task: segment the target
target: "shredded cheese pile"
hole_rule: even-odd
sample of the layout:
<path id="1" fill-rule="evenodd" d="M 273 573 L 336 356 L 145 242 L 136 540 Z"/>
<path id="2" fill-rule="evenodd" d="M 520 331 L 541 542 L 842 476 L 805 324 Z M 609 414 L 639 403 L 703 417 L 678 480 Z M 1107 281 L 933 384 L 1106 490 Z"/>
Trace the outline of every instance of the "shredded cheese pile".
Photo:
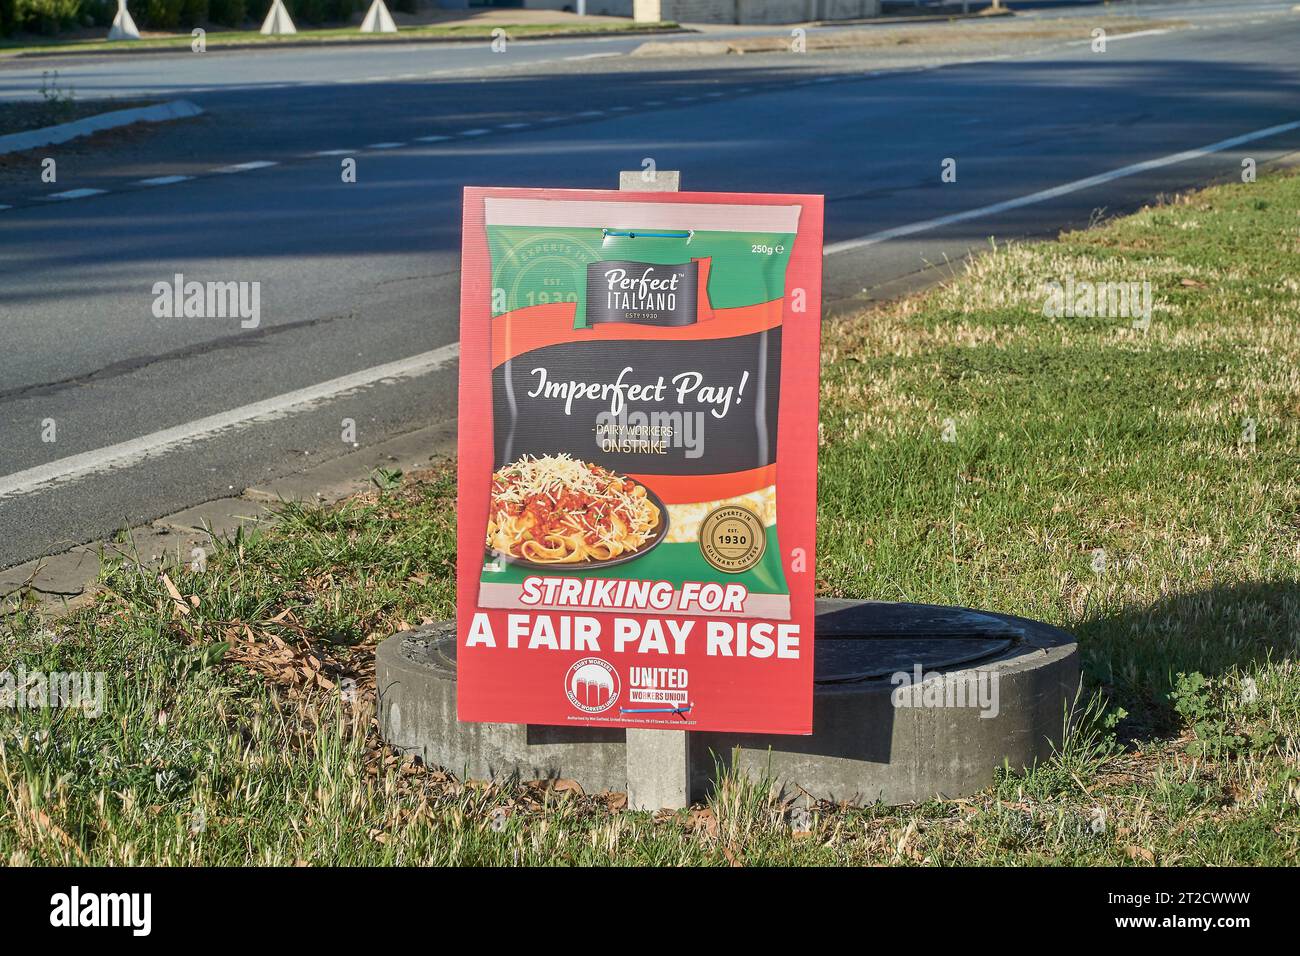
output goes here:
<path id="1" fill-rule="evenodd" d="M 530 496 L 546 496 L 554 503 L 564 491 L 582 492 L 593 496 L 605 496 L 611 475 L 602 469 L 597 471 L 587 464 L 563 453 L 555 456 L 525 456 L 498 471 L 494 476 L 499 484 L 496 496 L 500 502 L 521 503 Z"/>
<path id="2" fill-rule="evenodd" d="M 646 499 L 644 489 L 635 482 L 562 453 L 557 455 L 523 457 L 493 474 L 492 505 L 496 517 L 488 537 L 499 536 L 495 547 L 507 542 L 510 553 L 520 555 L 526 547 L 534 560 L 541 551 L 563 551 L 566 556 L 558 560 L 579 560 L 585 557 L 608 557 L 637 548 L 649 539 L 660 519 L 659 509 Z"/>

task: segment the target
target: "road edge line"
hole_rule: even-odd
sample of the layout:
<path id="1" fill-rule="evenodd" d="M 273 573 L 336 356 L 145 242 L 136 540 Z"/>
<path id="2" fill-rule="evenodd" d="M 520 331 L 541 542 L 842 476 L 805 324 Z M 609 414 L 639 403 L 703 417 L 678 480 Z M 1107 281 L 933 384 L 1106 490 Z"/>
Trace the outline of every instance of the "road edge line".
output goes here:
<path id="1" fill-rule="evenodd" d="M 1299 119 L 1236 136 L 1203 146 L 1135 163 L 1003 201 L 947 215 L 905 224 L 871 234 L 824 245 L 823 255 L 828 256 L 871 246 L 888 240 L 930 231 L 949 225 L 981 218 L 1043 202 L 1127 177 L 1204 157 L 1252 142 L 1300 129 Z"/>
<path id="2" fill-rule="evenodd" d="M 303 408 L 329 401 L 380 383 L 415 377 L 444 368 L 459 357 L 459 341 L 426 352 L 366 369 L 131 439 L 9 474 L 0 477 L 0 500 L 33 492 L 45 486 L 62 484 L 144 460 L 165 450 L 259 421 L 277 420 Z"/>

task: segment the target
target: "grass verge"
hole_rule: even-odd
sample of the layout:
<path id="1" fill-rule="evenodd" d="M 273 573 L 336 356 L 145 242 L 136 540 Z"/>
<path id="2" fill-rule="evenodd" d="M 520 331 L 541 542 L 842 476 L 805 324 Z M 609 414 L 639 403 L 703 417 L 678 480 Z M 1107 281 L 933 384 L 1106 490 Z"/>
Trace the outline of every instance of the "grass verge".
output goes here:
<path id="1" fill-rule="evenodd" d="M 1185 20 L 1151 20 L 1111 15 L 1100 15 L 1085 22 L 1071 19 L 1043 20 L 1025 22 L 1001 18 L 970 18 L 970 22 L 958 25 L 947 22 L 929 23 L 912 27 L 890 25 L 887 30 L 865 26 L 861 29 L 809 34 L 802 38 L 804 53 L 849 53 L 860 50 L 895 51 L 901 48 L 913 50 L 929 47 L 950 51 L 987 48 L 990 43 L 1090 39 L 1090 30 L 1100 27 L 1113 36 L 1142 29 L 1181 29 L 1189 26 Z M 636 55 L 647 56 L 788 53 L 791 47 L 791 37 L 768 34 L 724 40 L 711 40 L 706 35 L 682 45 L 676 42 L 648 42 L 635 51 Z"/>
<path id="2" fill-rule="evenodd" d="M 644 23 L 613 23 L 607 21 L 588 24 L 576 23 L 545 24 L 473 23 L 403 27 L 396 34 L 362 33 L 354 26 L 303 30 L 295 34 L 267 36 L 256 30 L 209 30 L 204 38 L 208 49 L 251 46 L 262 47 L 320 45 L 351 43 L 397 43 L 428 40 L 492 40 L 496 29 L 503 29 L 508 39 L 537 39 L 553 37 L 656 32 L 678 28 L 674 22 Z M 188 33 L 165 36 L 154 35 L 131 41 L 110 41 L 103 39 L 26 38 L 0 41 L 0 57 L 48 53 L 123 53 L 192 48 L 193 37 Z"/>
<path id="3" fill-rule="evenodd" d="M 0 857 L 13 863 L 614 864 L 1293 864 L 1300 846 L 1300 272 L 1300 177 L 1278 176 L 1197 193 L 1053 243 L 992 249 L 946 287 L 826 324 L 820 510 L 822 593 L 982 606 L 1043 619 L 1077 633 L 1086 665 L 1085 714 L 1054 760 L 1025 773 L 1002 773 L 993 789 L 972 798 L 896 808 L 819 805 L 807 816 L 766 785 L 726 778 L 708 805 L 672 815 L 625 812 L 620 794 L 583 794 L 566 781 L 491 785 L 463 781 L 386 752 L 373 733 L 373 646 L 384 635 L 453 612 L 454 480 L 450 464 L 330 507 L 284 506 L 279 525 L 217 546 L 201 572 L 177 563 L 162 575 L 125 560 L 108 565 L 93 605 L 55 621 L 19 601 L 0 625 L 6 667 L 34 672 L 86 670 L 106 673 L 104 713 L 12 708 L 0 711 Z M 1045 282 L 1151 282 L 1154 310 L 1145 331 L 1126 318 L 1044 316 Z"/>

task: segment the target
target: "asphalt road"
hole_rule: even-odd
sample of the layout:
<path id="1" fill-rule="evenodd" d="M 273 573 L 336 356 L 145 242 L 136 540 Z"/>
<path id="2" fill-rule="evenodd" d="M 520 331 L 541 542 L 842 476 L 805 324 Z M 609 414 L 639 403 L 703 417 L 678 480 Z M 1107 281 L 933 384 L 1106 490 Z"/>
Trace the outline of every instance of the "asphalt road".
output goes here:
<path id="1" fill-rule="evenodd" d="M 515 44 L 503 56 L 478 48 L 332 49 L 60 61 L 60 75 L 79 90 L 115 95 L 182 90 L 208 114 L 102 147 L 58 149 L 58 185 L 41 184 L 36 166 L 0 167 L 0 260 L 0 567 L 79 543 L 352 450 L 340 438 L 342 418 L 354 418 L 363 445 L 454 416 L 461 187 L 468 184 L 605 187 L 649 156 L 662 169 L 682 169 L 687 189 L 818 192 L 827 195 L 827 295 L 840 307 L 926 280 L 926 267 L 953 261 L 996 238 L 1045 236 L 1188 186 L 1235 177 L 1245 155 L 1261 162 L 1300 149 L 1300 16 L 1281 3 L 1220 3 L 1161 5 L 1155 14 L 1186 19 L 1191 27 L 1113 40 L 1105 54 L 1092 53 L 1086 39 L 988 43 L 914 52 L 652 59 L 628 57 L 624 39 Z M 261 325 L 242 330 L 237 319 L 159 319 L 153 313 L 153 285 L 180 273 L 188 279 L 260 282 Z M 0 96 L 30 92 L 31 66 L 0 66 Z M 940 162 L 957 159 L 957 183 L 940 183 Z M 356 158 L 358 182 L 341 182 L 342 157 Z M 104 189 L 88 198 L 50 199 L 52 192 Z M 139 184 L 158 175 L 194 177 L 166 185 Z M 398 78 L 422 70 L 456 69 L 453 75 Z"/>

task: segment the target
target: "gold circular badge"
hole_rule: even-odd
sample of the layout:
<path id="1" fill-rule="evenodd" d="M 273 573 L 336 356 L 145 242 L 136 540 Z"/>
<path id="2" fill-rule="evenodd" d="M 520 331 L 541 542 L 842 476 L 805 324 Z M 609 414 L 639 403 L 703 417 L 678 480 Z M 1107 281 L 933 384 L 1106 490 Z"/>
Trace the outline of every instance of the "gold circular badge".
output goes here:
<path id="1" fill-rule="evenodd" d="M 766 546 L 766 537 L 763 523 L 755 513 L 739 505 L 725 505 L 715 509 L 706 516 L 700 527 L 699 544 L 703 556 L 714 569 L 728 573 L 740 573 L 755 567 L 762 557 Z"/>

